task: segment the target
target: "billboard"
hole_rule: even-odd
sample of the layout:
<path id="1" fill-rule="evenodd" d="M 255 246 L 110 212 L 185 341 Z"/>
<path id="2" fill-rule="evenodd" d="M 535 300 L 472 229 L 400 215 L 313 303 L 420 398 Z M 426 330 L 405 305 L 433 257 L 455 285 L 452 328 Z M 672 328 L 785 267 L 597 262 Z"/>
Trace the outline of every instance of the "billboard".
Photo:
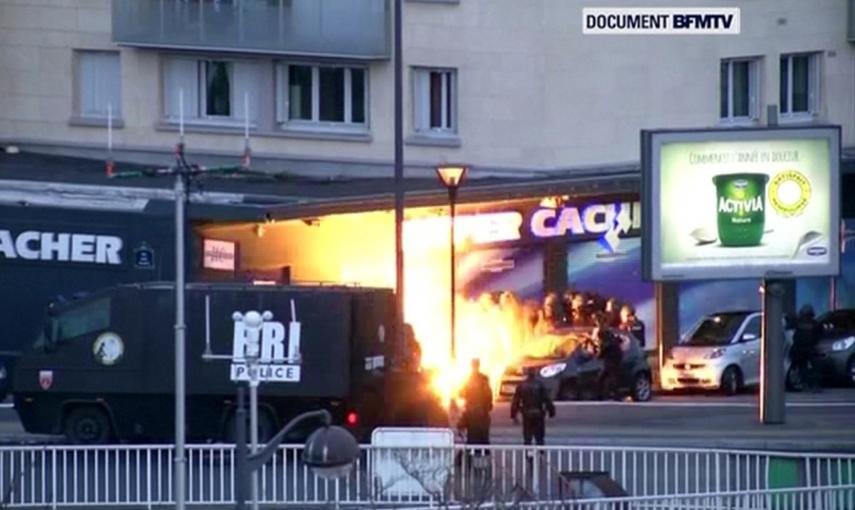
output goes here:
<path id="1" fill-rule="evenodd" d="M 643 245 L 645 278 L 657 281 L 746 278 L 778 278 L 837 275 L 839 271 L 839 173 L 840 133 L 839 127 L 807 127 L 677 131 L 642 131 L 643 212 Z"/>

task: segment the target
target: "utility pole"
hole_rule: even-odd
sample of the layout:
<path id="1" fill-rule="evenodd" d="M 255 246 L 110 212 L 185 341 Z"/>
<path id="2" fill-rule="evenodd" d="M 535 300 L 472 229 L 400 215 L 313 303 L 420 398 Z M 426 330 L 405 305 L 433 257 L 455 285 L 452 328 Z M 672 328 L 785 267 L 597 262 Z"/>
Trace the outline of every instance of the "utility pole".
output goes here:
<path id="1" fill-rule="evenodd" d="M 188 163 L 185 157 L 183 115 L 180 122 L 180 139 L 175 151 L 175 162 L 170 167 L 135 171 L 115 171 L 111 155 L 107 165 L 107 175 L 112 178 L 147 176 L 174 176 L 175 256 L 175 322 L 174 326 L 175 382 L 175 425 L 174 484 L 175 506 L 177 510 L 184 510 L 186 506 L 186 474 L 187 464 L 185 440 L 186 422 L 186 361 L 185 282 L 186 278 L 185 265 L 185 245 L 186 204 L 188 193 L 188 185 L 194 177 L 211 174 L 229 174 L 249 171 L 247 166 L 249 150 L 248 141 L 246 146 L 243 165 L 208 168 Z M 183 93 L 181 99 L 183 111 Z"/>
<path id="2" fill-rule="evenodd" d="M 394 5 L 394 94 L 394 165 L 395 215 L 395 252 L 396 274 L 396 332 L 397 352 L 400 359 L 409 353 L 404 352 L 406 345 L 404 331 L 404 261 L 403 238 L 404 203 L 403 118 L 402 25 L 402 0 L 395 0 Z"/>

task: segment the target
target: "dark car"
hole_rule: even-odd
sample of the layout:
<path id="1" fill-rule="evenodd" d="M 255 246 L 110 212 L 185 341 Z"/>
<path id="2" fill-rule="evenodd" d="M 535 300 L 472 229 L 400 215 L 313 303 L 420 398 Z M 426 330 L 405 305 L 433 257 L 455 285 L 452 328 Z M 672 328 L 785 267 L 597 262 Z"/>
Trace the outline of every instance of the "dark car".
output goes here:
<path id="1" fill-rule="evenodd" d="M 813 361 L 819 373 L 825 380 L 837 382 L 845 382 L 851 385 L 855 385 L 855 309 L 839 309 L 822 314 L 818 319 L 823 328 L 823 335 L 817 346 Z"/>
<path id="2" fill-rule="evenodd" d="M 529 356 L 519 363 L 508 368 L 503 375 L 500 387 L 500 398 L 512 398 L 517 386 L 525 379 L 525 372 L 528 367 L 536 367 L 539 379 L 544 383 L 553 399 L 562 400 L 600 398 L 599 378 L 603 368 L 603 362 L 596 354 L 595 343 L 592 338 L 592 328 L 566 328 L 554 334 L 558 339 L 549 353 L 542 356 Z M 652 396 L 651 372 L 646 353 L 632 334 L 618 329 L 609 329 L 621 339 L 622 358 L 620 380 L 620 391 L 636 401 L 648 401 Z"/>

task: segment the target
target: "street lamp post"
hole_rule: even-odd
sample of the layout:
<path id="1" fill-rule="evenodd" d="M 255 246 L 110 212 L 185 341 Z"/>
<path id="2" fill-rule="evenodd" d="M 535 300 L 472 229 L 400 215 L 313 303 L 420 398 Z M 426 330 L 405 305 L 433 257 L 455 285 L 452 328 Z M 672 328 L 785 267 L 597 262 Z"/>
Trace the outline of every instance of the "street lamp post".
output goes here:
<path id="1" fill-rule="evenodd" d="M 236 411 L 237 466 L 236 508 L 240 510 L 245 508 L 245 496 L 250 476 L 255 474 L 263 465 L 267 463 L 278 450 L 281 443 L 288 433 L 303 422 L 317 420 L 322 421 L 322 427 L 316 430 L 310 435 L 305 444 L 302 457 L 303 463 L 312 469 L 315 475 L 327 481 L 343 477 L 351 470 L 360 453 L 358 444 L 353 436 L 344 428 L 331 425 L 333 419 L 328 411 L 324 409 L 306 412 L 295 417 L 284 427 L 259 451 L 249 454 L 246 447 L 245 426 L 245 411 L 243 407 L 243 387 L 238 387 L 238 407 Z"/>
<path id="2" fill-rule="evenodd" d="M 437 175 L 442 183 L 448 191 L 450 210 L 450 329 L 450 347 L 452 363 L 456 363 L 456 318 L 455 314 L 456 308 L 455 301 L 456 267 L 455 254 L 456 256 L 455 230 L 456 202 L 458 189 L 462 182 L 469 168 L 464 165 L 441 165 L 436 168 Z"/>
<path id="3" fill-rule="evenodd" d="M 249 311 L 245 315 L 235 311 L 232 317 L 235 322 L 242 321 L 245 326 L 247 334 L 247 344 L 245 356 L 249 377 L 250 401 L 250 451 L 253 455 L 258 452 L 258 389 L 260 382 L 258 370 L 258 364 L 260 353 L 260 339 L 263 322 L 272 320 L 273 315 L 269 310 L 262 313 L 254 311 Z M 258 484 L 257 474 L 253 472 L 251 487 L 252 510 L 258 510 L 259 505 Z"/>

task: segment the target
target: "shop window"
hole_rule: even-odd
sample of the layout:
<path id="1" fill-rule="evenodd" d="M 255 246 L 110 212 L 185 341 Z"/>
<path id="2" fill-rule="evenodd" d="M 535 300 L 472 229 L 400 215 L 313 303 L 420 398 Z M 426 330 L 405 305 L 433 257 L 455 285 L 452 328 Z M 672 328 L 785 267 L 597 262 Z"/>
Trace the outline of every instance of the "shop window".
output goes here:
<path id="1" fill-rule="evenodd" d="M 817 314 L 823 313 L 831 308 L 831 278 L 817 277 L 812 278 L 800 278 L 796 280 L 796 310 L 807 304 L 811 305 Z"/>
<path id="2" fill-rule="evenodd" d="M 843 248 L 840 258 L 840 262 L 841 268 L 840 275 L 837 279 L 837 308 L 855 308 L 855 220 L 851 219 L 846 219 L 845 226 Z"/>
<path id="3" fill-rule="evenodd" d="M 761 280 L 716 280 L 712 281 L 684 282 L 679 284 L 679 328 L 681 336 L 706 316 L 718 313 L 732 311 L 759 311 L 762 306 L 762 296 L 760 292 Z"/>
<path id="4" fill-rule="evenodd" d="M 544 284 L 543 265 L 543 253 L 540 248 L 530 247 L 517 247 L 474 250 L 460 254 L 457 260 L 458 276 L 458 289 L 462 289 L 467 298 L 475 299 L 486 293 L 500 293 L 506 291 L 512 292 L 522 301 L 530 299 L 540 300 L 543 295 Z"/>
<path id="5" fill-rule="evenodd" d="M 621 238 L 620 243 L 614 252 L 607 251 L 599 241 L 573 242 L 568 244 L 568 261 L 567 268 L 569 285 L 572 290 L 597 294 L 604 299 L 615 298 L 619 303 L 629 304 L 635 308 L 637 317 L 645 324 L 645 344 L 648 349 L 654 347 L 656 335 L 654 288 L 652 284 L 644 281 L 641 274 L 641 245 L 640 238 Z"/>
<path id="6" fill-rule="evenodd" d="M 752 121 L 759 118 L 759 88 L 758 84 L 759 64 L 758 59 L 730 59 L 721 61 L 720 68 L 720 119 L 727 122 Z"/>

